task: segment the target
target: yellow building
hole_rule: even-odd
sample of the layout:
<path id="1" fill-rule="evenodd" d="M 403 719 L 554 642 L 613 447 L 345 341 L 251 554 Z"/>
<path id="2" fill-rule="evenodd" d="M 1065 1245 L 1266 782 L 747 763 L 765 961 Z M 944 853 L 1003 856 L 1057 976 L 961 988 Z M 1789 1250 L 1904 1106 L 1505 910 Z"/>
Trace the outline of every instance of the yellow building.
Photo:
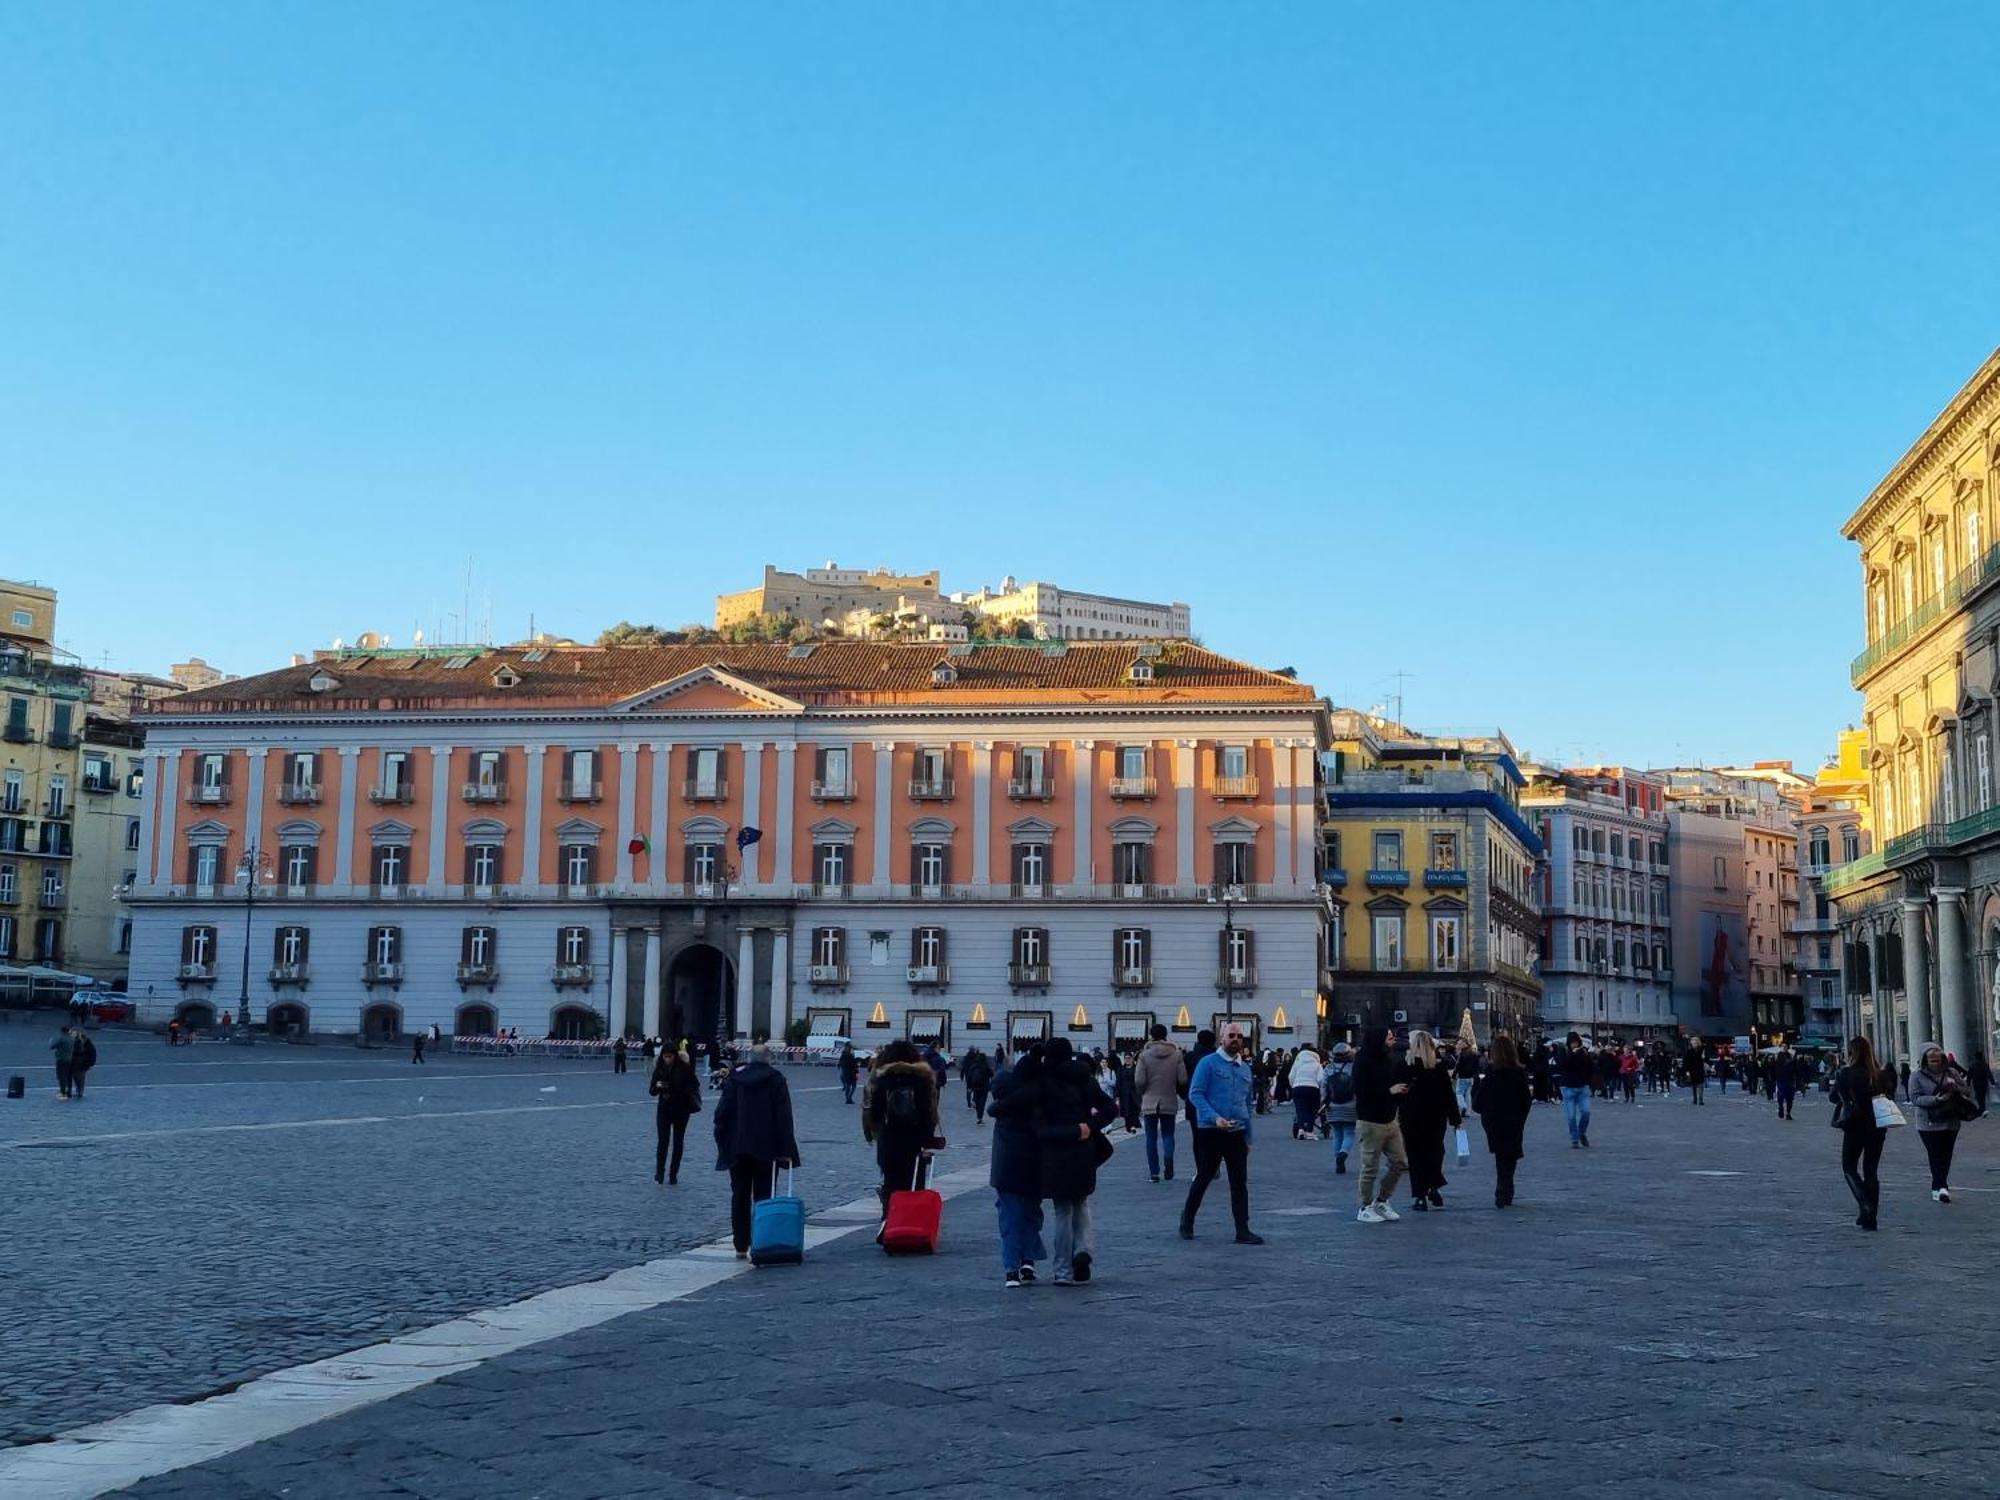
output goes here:
<path id="1" fill-rule="evenodd" d="M 793 574 L 765 564 L 761 583 L 753 588 L 716 596 L 715 627 L 719 630 L 763 616 L 788 616 L 815 627 L 827 620 L 840 621 L 855 610 L 869 615 L 890 614 L 904 608 L 920 611 L 937 620 L 957 620 L 960 611 L 943 600 L 938 570 L 906 575 L 882 570 L 843 569 L 830 562 L 824 567 Z"/>
<path id="2" fill-rule="evenodd" d="M 1522 1039 L 1536 1031 L 1542 987 L 1536 972 L 1541 926 L 1534 874 L 1543 847 L 1519 807 L 1524 780 L 1512 745 L 1502 736 L 1451 739 L 1419 736 L 1391 721 L 1336 709 L 1323 799 L 1323 877 L 1332 895 L 1325 985 L 1328 1030 L 1338 1036 L 1369 1025 L 1455 1034 L 1468 1011 L 1482 1039 L 1501 1031 Z"/>
<path id="3" fill-rule="evenodd" d="M 1861 566 L 1867 647 L 1852 663 L 1851 680 L 1863 693 L 1869 807 L 1880 848 L 1832 871 L 1826 879 L 1844 944 L 1853 1022 L 1890 1055 L 1909 1059 L 1925 1041 L 1938 1041 L 1963 1059 L 1994 1049 L 1994 955 L 2000 951 L 2000 806 L 1995 805 L 1996 702 L 2000 692 L 2000 547 L 1995 547 L 1995 485 L 2000 482 L 2000 351 L 1995 351 L 1846 522 L 1842 534 L 1857 545 Z"/>
<path id="4" fill-rule="evenodd" d="M 56 593 L 34 585 L 0 581 L 0 993 L 24 999 L 31 978 L 18 971 L 29 965 L 61 967 L 66 960 L 66 924 L 77 803 L 81 785 L 79 756 L 90 689 L 82 666 L 62 659 L 53 645 Z"/>

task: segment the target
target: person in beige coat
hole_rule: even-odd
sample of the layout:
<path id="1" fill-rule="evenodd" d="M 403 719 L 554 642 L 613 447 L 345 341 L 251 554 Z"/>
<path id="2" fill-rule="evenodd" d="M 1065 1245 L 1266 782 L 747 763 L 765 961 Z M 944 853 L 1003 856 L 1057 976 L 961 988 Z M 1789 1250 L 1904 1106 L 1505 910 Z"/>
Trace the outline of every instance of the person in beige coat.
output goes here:
<path id="1" fill-rule="evenodd" d="M 1167 1039 L 1167 1027 L 1156 1023 L 1151 1029 L 1151 1039 L 1134 1064 L 1134 1086 L 1139 1091 L 1149 1178 L 1156 1183 L 1162 1180 L 1162 1161 L 1166 1180 L 1174 1177 L 1175 1124 L 1189 1076 L 1183 1053 Z"/>

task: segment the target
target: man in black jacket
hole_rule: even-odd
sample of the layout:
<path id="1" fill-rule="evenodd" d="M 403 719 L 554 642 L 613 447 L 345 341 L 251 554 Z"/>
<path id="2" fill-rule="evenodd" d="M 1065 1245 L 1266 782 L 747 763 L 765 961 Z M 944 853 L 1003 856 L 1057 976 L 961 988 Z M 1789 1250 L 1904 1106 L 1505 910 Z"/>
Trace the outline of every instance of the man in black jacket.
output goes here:
<path id="1" fill-rule="evenodd" d="M 1410 1088 L 1401 1076 L 1402 1066 L 1390 1051 L 1394 1033 L 1382 1028 L 1371 1028 L 1364 1033 L 1353 1071 L 1354 1104 L 1357 1124 L 1357 1146 L 1361 1156 L 1359 1185 L 1361 1206 L 1356 1219 L 1372 1225 L 1400 1218 L 1388 1202 L 1409 1165 L 1398 1120 L 1398 1101 Z M 1389 1167 L 1377 1182 L 1382 1159 L 1386 1156 Z"/>
<path id="2" fill-rule="evenodd" d="M 1588 1129 L 1591 1115 L 1590 1100 L 1597 1065 L 1577 1032 L 1571 1030 L 1566 1039 L 1566 1050 L 1558 1057 L 1556 1070 L 1566 1121 L 1574 1150 L 1588 1146 Z"/>
<path id="3" fill-rule="evenodd" d="M 760 1042 L 751 1049 L 751 1061 L 730 1073 L 724 1082 L 714 1118 L 714 1133 L 718 1148 L 718 1170 L 730 1171 L 732 1194 L 732 1239 L 738 1258 L 748 1257 L 751 1239 L 751 1203 L 771 1196 L 774 1164 L 781 1162 L 796 1167 L 800 1162 L 788 1085 L 782 1074 L 770 1064 L 770 1045 Z"/>

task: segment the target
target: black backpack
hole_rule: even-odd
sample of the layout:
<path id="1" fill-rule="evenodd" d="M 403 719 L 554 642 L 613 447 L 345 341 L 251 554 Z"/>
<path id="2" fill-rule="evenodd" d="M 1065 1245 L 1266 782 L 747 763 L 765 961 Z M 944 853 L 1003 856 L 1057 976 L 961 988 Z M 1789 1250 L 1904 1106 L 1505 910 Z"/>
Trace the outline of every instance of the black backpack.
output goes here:
<path id="1" fill-rule="evenodd" d="M 1329 1103 L 1342 1105 L 1352 1103 L 1355 1097 L 1351 1064 L 1338 1064 L 1327 1072 L 1325 1080 L 1326 1099 Z"/>
<path id="2" fill-rule="evenodd" d="M 929 1129 L 928 1112 L 921 1083 L 912 1076 L 901 1075 L 888 1082 L 883 1095 L 883 1113 L 885 1126 L 900 1132 L 912 1132 Z"/>

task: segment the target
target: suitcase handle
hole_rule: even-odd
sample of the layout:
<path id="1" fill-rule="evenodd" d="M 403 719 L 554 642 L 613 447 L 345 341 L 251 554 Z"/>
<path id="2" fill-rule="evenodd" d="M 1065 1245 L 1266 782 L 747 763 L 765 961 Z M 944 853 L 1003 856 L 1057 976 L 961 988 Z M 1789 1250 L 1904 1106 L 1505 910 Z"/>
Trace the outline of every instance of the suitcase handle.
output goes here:
<path id="1" fill-rule="evenodd" d="M 774 1164 L 772 1186 L 773 1196 L 795 1196 L 792 1190 L 793 1175 L 795 1168 L 792 1162 L 787 1160 Z M 779 1183 L 778 1172 L 781 1167 L 784 1174 L 783 1187 Z"/>
<path id="2" fill-rule="evenodd" d="M 928 1151 L 920 1151 L 913 1166 L 912 1191 L 919 1191 L 927 1178 L 926 1167 L 933 1161 L 935 1153 Z"/>

